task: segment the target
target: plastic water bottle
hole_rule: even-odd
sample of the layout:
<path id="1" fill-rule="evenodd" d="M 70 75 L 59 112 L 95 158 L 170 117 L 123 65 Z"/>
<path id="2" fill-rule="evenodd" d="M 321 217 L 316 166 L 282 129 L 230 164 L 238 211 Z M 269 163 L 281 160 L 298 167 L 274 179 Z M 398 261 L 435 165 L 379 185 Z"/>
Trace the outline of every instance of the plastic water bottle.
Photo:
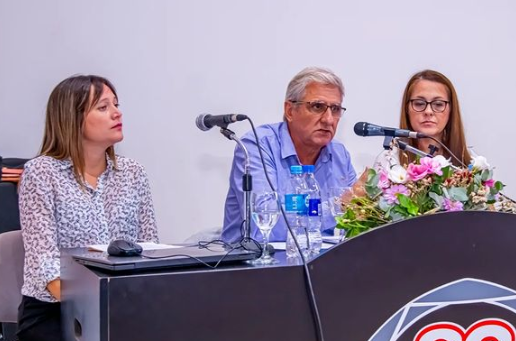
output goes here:
<path id="1" fill-rule="evenodd" d="M 312 165 L 304 165 L 303 169 L 305 181 L 307 188 L 307 195 L 306 199 L 307 207 L 307 214 L 308 220 L 307 227 L 309 244 L 308 247 L 310 255 L 316 255 L 320 252 L 322 245 L 321 224 L 322 226 L 322 207 L 320 186 L 315 178 L 314 173 L 315 167 Z"/>
<path id="2" fill-rule="evenodd" d="M 307 208 L 306 203 L 306 184 L 303 175 L 302 166 L 294 165 L 296 166 L 291 166 L 290 172 L 291 170 L 290 180 L 287 186 L 285 194 L 285 211 L 287 220 L 294 235 L 287 231 L 286 250 L 287 257 L 296 257 L 299 255 L 298 250 L 293 239 L 293 236 L 297 241 L 303 254 L 307 254 L 307 232 L 306 228 L 307 224 L 306 217 Z"/>

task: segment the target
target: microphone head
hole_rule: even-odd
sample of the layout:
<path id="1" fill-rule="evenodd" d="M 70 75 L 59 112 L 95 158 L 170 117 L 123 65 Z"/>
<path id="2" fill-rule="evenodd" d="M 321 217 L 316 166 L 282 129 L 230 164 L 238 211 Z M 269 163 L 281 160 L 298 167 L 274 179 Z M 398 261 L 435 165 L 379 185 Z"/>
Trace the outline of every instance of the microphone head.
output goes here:
<path id="1" fill-rule="evenodd" d="M 203 131 L 207 131 L 211 129 L 211 127 L 206 126 L 204 122 L 205 118 L 212 116 L 208 114 L 200 114 L 196 119 L 196 125 L 199 129 Z"/>
<path id="2" fill-rule="evenodd" d="M 368 127 L 369 123 L 363 122 L 357 122 L 354 126 L 354 131 L 356 135 L 361 136 L 368 136 Z"/>
<path id="3" fill-rule="evenodd" d="M 357 135 L 365 137 L 370 136 L 394 136 L 395 130 L 396 129 L 392 128 L 383 127 L 373 124 L 365 122 L 357 122 L 354 127 L 354 131 Z"/>
<path id="4" fill-rule="evenodd" d="M 355 124 L 354 129 L 355 134 L 366 137 L 367 136 L 384 136 L 401 137 L 418 138 L 422 138 L 427 137 L 425 134 L 411 131 L 404 129 L 393 128 L 380 126 L 373 124 L 365 122 L 359 122 Z"/>

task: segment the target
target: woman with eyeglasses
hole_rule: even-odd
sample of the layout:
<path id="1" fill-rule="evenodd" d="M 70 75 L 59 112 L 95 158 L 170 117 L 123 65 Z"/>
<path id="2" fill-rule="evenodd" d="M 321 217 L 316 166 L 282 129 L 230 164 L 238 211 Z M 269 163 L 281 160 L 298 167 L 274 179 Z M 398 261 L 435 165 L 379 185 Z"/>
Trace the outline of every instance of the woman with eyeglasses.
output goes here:
<path id="1" fill-rule="evenodd" d="M 400 128 L 423 133 L 439 141 L 447 147 L 459 160 L 454 159 L 451 154 L 430 138 L 418 139 L 408 139 L 407 144 L 426 153 L 432 153 L 430 145 L 438 146 L 438 151 L 433 155 L 442 155 L 448 159 L 456 166 L 462 166 L 470 163 L 471 158 L 467 148 L 458 99 L 454 86 L 446 76 L 434 70 L 424 70 L 413 75 L 408 82 L 403 95 L 400 122 Z M 403 152 L 399 153 L 397 149 L 390 152 L 380 154 L 375 163 L 375 168 L 385 168 L 397 163 L 406 164 L 414 161 L 416 157 L 413 153 Z"/>
<path id="2" fill-rule="evenodd" d="M 439 72 L 431 70 L 424 70 L 413 75 L 406 86 L 403 97 L 400 121 L 400 128 L 421 132 L 438 140 L 451 150 L 450 151 L 466 165 L 469 164 L 471 158 L 467 148 L 458 99 L 454 86 L 448 78 Z M 414 147 L 428 153 L 430 144 L 437 145 L 430 139 L 412 139 L 407 142 Z M 411 162 L 416 158 L 410 153 L 406 159 L 401 159 L 402 163 Z M 436 154 L 441 154 L 448 159 L 452 156 L 442 148 Z M 458 161 L 451 157 L 451 162 L 457 166 L 462 166 Z"/>

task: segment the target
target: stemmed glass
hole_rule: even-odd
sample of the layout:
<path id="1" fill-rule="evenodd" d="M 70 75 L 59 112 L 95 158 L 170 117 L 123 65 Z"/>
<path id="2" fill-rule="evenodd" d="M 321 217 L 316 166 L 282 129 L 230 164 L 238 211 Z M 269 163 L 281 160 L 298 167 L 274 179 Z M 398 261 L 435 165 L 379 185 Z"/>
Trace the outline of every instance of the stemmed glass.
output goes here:
<path id="1" fill-rule="evenodd" d="M 335 218 L 340 217 L 344 214 L 343 202 L 343 198 L 351 199 L 352 193 L 352 189 L 349 187 L 334 187 L 330 188 L 328 198 L 330 211 Z M 343 240 L 345 236 L 345 230 L 341 229 L 335 228 L 334 232 L 334 236 L 338 238 L 339 242 Z"/>
<path id="2" fill-rule="evenodd" d="M 274 258 L 269 255 L 267 247 L 268 246 L 270 233 L 272 229 L 276 224 L 280 215 L 280 210 L 277 192 L 269 191 L 265 191 L 261 192 L 253 192 L 251 200 L 252 218 L 263 236 L 263 247 L 261 257 L 251 262 L 254 264 L 272 264 L 276 262 Z"/>

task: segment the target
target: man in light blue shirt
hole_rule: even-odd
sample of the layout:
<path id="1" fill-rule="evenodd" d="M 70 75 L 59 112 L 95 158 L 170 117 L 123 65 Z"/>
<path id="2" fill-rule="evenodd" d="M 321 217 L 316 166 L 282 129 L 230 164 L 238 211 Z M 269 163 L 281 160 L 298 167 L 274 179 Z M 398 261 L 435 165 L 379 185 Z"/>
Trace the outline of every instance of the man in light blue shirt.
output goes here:
<path id="1" fill-rule="evenodd" d="M 342 106 L 344 88 L 339 77 L 329 70 L 321 68 L 311 67 L 303 70 L 294 77 L 288 85 L 284 107 L 284 122 L 261 126 L 256 129 L 259 138 L 268 175 L 280 196 L 283 196 L 290 177 L 290 165 L 315 165 L 315 177 L 320 185 L 323 202 L 328 196 L 330 188 L 349 187 L 356 181 L 356 174 L 351 162 L 349 153 L 342 143 L 333 140 L 340 118 L 345 110 Z M 235 150 L 230 177 L 230 185 L 225 205 L 225 212 L 222 239 L 231 243 L 239 242 L 243 238 L 244 218 L 244 196 L 242 188 L 242 176 L 244 172 L 244 153 L 238 146 Z M 253 191 L 270 190 L 264 173 L 253 132 L 249 132 L 241 138 L 250 156 L 250 172 L 253 178 Z M 285 241 L 287 234 L 285 220 L 281 216 L 270 235 L 270 241 Z M 333 234 L 335 219 L 329 212 L 327 205 L 323 205 L 323 220 L 321 230 L 326 235 Z M 261 240 L 261 235 L 255 224 L 251 222 L 251 238 Z"/>

